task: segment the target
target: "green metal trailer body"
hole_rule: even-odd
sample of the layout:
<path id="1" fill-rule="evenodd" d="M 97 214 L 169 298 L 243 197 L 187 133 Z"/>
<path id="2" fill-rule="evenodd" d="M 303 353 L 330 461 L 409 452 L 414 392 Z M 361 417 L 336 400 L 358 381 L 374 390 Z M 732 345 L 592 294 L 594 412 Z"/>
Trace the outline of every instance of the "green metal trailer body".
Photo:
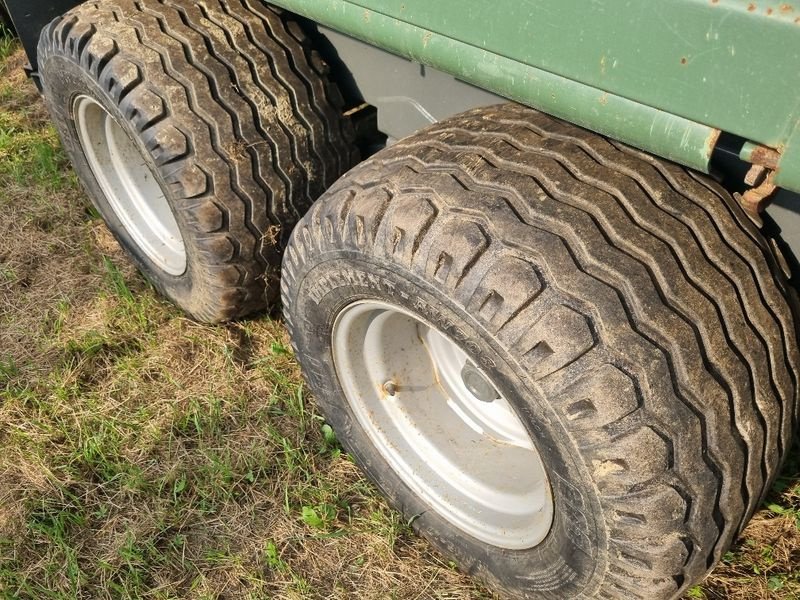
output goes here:
<path id="1" fill-rule="evenodd" d="M 772 182 L 786 189 L 800 192 L 800 105 L 794 91 L 800 87 L 800 4 L 738 0 L 589 0 L 501 0 L 465 3 L 442 0 L 275 0 L 274 4 L 390 52 L 439 69 L 482 88 L 539 109 L 701 171 L 706 171 L 720 132 L 726 132 L 758 146 L 765 146 L 780 154 Z M 52 16 L 78 4 L 81 0 L 60 0 L 52 3 L 6 0 L 36 72 L 35 48 L 39 30 Z M 752 161 L 751 152 L 744 152 L 741 158 Z"/>
<path id="2" fill-rule="evenodd" d="M 787 3 L 756 3 L 745 0 L 698 0 L 590 2 L 575 0 L 499 0 L 477 3 L 419 0 L 278 0 L 274 3 L 324 25 L 413 60 L 438 68 L 466 81 L 699 170 L 706 171 L 720 130 L 781 152 L 774 181 L 783 188 L 800 192 L 800 107 L 795 92 L 800 86 L 800 8 Z"/>

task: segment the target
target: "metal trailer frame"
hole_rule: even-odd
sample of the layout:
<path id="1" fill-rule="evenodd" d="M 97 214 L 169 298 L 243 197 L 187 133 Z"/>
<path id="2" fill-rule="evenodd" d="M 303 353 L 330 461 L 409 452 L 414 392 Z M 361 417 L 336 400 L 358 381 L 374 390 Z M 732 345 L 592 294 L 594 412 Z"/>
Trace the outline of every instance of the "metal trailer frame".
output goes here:
<path id="1" fill-rule="evenodd" d="M 441 116 L 426 108 L 444 98 L 461 108 L 497 101 L 498 97 L 514 100 L 706 173 L 722 133 L 728 150 L 771 171 L 770 184 L 800 193 L 800 104 L 792 91 L 800 88 L 800 8 L 788 3 L 757 3 L 746 0 L 672 0 L 666 1 L 502 0 L 468 3 L 422 0 L 273 0 L 273 3 L 319 24 L 360 88 L 375 89 L 365 69 L 371 66 L 372 75 L 386 71 L 387 63 L 410 92 L 377 94 L 360 92 L 366 101 L 378 103 L 383 132 L 398 138 L 405 130 L 390 123 L 421 124 Z M 36 43 L 42 26 L 81 0 L 5 0 L 30 60 L 32 76 L 36 76 Z M 359 66 L 350 41 L 341 33 L 418 64 L 407 72 L 387 55 L 373 54 Z M 419 80 L 427 75 L 418 65 L 428 65 L 461 81 L 434 76 L 436 87 Z M 459 84 L 464 81 L 481 90 Z"/>

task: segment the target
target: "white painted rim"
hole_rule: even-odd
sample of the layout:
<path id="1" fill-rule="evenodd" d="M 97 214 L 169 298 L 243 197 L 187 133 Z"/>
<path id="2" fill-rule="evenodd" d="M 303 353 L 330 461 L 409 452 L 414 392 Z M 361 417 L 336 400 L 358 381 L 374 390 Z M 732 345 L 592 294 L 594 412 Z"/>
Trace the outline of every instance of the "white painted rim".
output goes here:
<path id="1" fill-rule="evenodd" d="M 552 528 L 553 499 L 544 464 L 527 431 L 510 404 L 453 340 L 403 308 L 381 301 L 357 301 L 339 312 L 332 333 L 334 366 L 350 407 L 378 452 L 409 488 L 444 518 L 465 533 L 493 546 L 516 550 L 532 548 L 540 543 Z M 479 383 L 468 388 L 463 373 L 467 373 L 467 382 Z M 475 393 L 494 400 L 480 400 Z"/>
<path id="2" fill-rule="evenodd" d="M 79 139 L 91 170 L 106 197 L 111 208 L 134 242 L 153 263 L 168 274 L 175 276 L 185 273 L 187 262 L 184 241 L 175 218 L 160 185 L 134 142 L 101 104 L 86 95 L 76 97 L 73 107 L 74 118 Z"/>

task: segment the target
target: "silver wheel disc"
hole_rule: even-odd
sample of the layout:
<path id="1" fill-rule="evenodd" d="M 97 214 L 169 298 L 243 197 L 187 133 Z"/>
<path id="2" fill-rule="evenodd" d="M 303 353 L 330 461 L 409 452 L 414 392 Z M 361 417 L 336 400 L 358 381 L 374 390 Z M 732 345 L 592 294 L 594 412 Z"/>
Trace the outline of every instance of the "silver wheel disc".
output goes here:
<path id="1" fill-rule="evenodd" d="M 76 98 L 73 108 L 77 132 L 89 166 L 115 214 L 133 240 L 148 258 L 160 268 L 171 275 L 181 275 L 186 269 L 186 254 L 183 239 L 174 216 L 157 180 L 134 143 L 121 127 L 97 101 L 87 96 L 81 95 Z"/>
<path id="2" fill-rule="evenodd" d="M 452 340 L 402 308 L 380 301 L 360 301 L 347 306 L 337 317 L 333 330 L 333 356 L 337 374 L 352 411 L 378 451 L 407 486 L 445 519 L 464 532 L 484 542 L 507 549 L 525 549 L 538 545 L 550 531 L 553 515 L 553 499 L 543 462 L 527 431 L 507 400 L 497 393 L 494 385 Z"/>

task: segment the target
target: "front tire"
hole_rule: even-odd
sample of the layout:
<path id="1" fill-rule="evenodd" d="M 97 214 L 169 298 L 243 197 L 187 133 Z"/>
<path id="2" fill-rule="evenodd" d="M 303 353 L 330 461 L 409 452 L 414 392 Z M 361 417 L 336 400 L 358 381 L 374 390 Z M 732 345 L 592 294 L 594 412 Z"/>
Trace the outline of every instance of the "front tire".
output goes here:
<path id="1" fill-rule="evenodd" d="M 507 105 L 472 111 L 440 123 L 385 150 L 349 173 L 314 206 L 296 229 L 284 260 L 283 292 L 286 320 L 304 373 L 324 414 L 365 472 L 423 535 L 465 569 L 516 598 L 672 598 L 702 577 L 727 549 L 766 493 L 789 447 L 798 409 L 798 353 L 790 287 L 771 246 L 726 192 L 709 180 L 525 108 Z M 408 359 L 412 347 L 439 372 L 424 335 L 406 335 L 399 324 L 386 329 L 389 341 L 367 343 L 370 328 L 390 318 L 380 311 L 348 334 L 369 347 L 368 359 L 342 359 L 336 329 L 349 312 L 364 303 L 389 307 L 453 342 L 508 404 L 543 463 L 552 497 L 552 517 L 546 536 L 525 546 L 491 539 L 463 526 L 425 489 L 431 483 L 412 466 L 430 460 L 429 427 L 441 428 L 439 453 L 450 456 L 471 452 L 456 399 L 423 391 L 443 388 L 440 376 L 428 381 Z M 489 451 L 483 462 L 473 458 L 472 478 L 489 483 L 499 469 L 516 482 L 536 466 L 530 458 L 504 464 Z M 397 395 L 382 395 L 387 378 Z M 379 439 L 393 436 L 396 451 Z M 417 428 L 397 425 L 417 419 Z"/>
<path id="2" fill-rule="evenodd" d="M 200 2 L 119 0 L 83 3 L 48 25 L 41 34 L 38 55 L 44 97 L 70 159 L 89 196 L 124 249 L 155 287 L 196 319 L 211 322 L 241 317 L 277 299 L 280 258 L 292 227 L 319 195 L 356 161 L 352 127 L 342 113 L 342 97 L 327 76 L 327 68 L 293 16 L 255 0 L 204 0 Z"/>

